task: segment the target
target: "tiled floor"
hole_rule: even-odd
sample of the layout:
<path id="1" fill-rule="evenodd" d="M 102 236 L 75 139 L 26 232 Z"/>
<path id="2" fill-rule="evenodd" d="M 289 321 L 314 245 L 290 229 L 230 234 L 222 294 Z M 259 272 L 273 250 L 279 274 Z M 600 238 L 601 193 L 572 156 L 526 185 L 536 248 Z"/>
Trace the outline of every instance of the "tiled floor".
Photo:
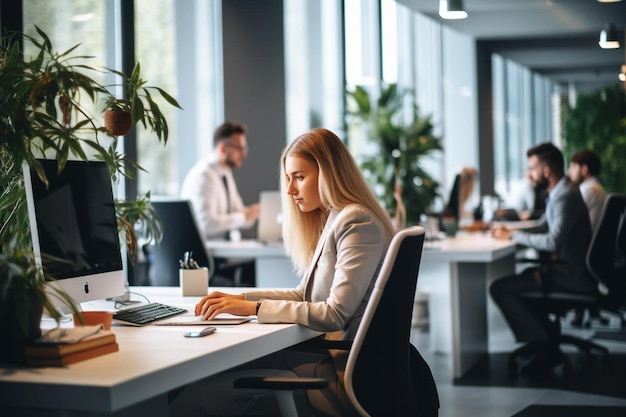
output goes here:
<path id="1" fill-rule="evenodd" d="M 549 388 L 541 381 L 533 382 L 513 380 L 503 384 L 491 375 L 485 377 L 483 381 L 479 381 L 482 385 L 463 385 L 453 383 L 451 361 L 448 355 L 429 352 L 428 333 L 416 327 L 412 336 L 412 341 L 422 354 L 429 364 L 436 380 L 441 404 L 439 417 L 541 417 L 545 416 L 556 417 L 566 416 L 571 417 L 587 415 L 595 417 L 626 416 L 626 395 L 616 396 L 592 394 L 579 391 Z M 505 354 L 516 346 L 496 346 L 497 351 L 489 357 L 495 368 L 507 366 L 501 358 L 506 358 Z M 615 359 L 621 354 L 626 354 L 626 342 L 612 342 L 597 339 L 595 341 L 607 346 Z M 612 364 L 615 375 L 626 375 L 626 361 Z M 578 378 L 579 384 L 594 384 L 597 373 L 593 378 L 575 374 L 570 378 Z M 581 331 L 569 328 L 564 319 L 564 330 L 578 333 L 583 336 L 590 337 L 594 330 Z M 565 347 L 566 353 L 575 359 L 580 356 L 574 349 Z M 616 320 L 610 324 L 609 330 L 619 331 L 619 324 Z M 612 408 L 587 408 L 583 406 L 619 406 Z M 616 383 L 624 385 L 624 378 L 619 378 Z M 561 407 L 545 407 L 550 405 L 569 406 L 569 408 Z M 579 406 L 574 409 L 576 413 L 572 412 L 571 406 Z M 605 383 L 605 376 L 600 376 Z M 604 330 L 608 328 L 597 328 Z"/>

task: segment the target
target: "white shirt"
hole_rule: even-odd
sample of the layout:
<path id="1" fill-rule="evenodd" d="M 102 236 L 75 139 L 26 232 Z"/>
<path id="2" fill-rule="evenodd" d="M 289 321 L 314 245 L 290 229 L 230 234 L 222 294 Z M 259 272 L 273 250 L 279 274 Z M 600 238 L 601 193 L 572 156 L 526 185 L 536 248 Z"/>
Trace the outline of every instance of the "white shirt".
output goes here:
<path id="1" fill-rule="evenodd" d="M 191 203 L 197 223 L 203 237 L 207 239 L 224 237 L 225 233 L 231 230 L 250 227 L 254 225 L 255 221 L 246 221 L 244 211 L 244 205 L 238 190 L 230 169 L 224 169 L 216 162 L 213 154 L 198 161 L 190 170 L 183 181 L 181 189 L 181 197 L 188 199 Z M 228 194 L 225 188 L 222 177 L 225 177 L 228 185 Z M 230 212 L 228 209 L 230 204 Z"/>
<path id="2" fill-rule="evenodd" d="M 579 187 L 581 194 L 589 212 L 592 231 L 594 231 L 598 224 L 606 194 L 605 190 L 599 182 L 596 177 L 591 177 L 581 183 Z"/>

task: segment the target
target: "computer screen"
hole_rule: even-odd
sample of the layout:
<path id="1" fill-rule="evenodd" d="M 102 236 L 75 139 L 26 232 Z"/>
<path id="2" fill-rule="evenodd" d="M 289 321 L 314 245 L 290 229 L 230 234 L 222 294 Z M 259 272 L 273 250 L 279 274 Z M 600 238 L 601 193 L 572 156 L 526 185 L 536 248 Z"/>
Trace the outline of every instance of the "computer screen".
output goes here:
<path id="1" fill-rule="evenodd" d="M 100 161 L 68 161 L 62 171 L 58 173 L 58 162 L 53 159 L 40 159 L 49 184 L 47 188 L 35 172 L 24 165 L 24 176 L 33 246 L 37 265 L 43 268 L 44 273 L 56 279 L 47 285 L 59 287 L 78 303 L 123 295 L 125 278 L 120 248 L 110 172 L 107 164 Z M 69 312 L 53 291 L 49 291 L 53 304 L 62 312 Z"/>
<path id="2" fill-rule="evenodd" d="M 282 210 L 280 192 L 278 191 L 261 191 L 259 199 L 260 212 L 257 229 L 257 236 L 259 241 L 265 243 L 275 243 L 282 242 Z"/>

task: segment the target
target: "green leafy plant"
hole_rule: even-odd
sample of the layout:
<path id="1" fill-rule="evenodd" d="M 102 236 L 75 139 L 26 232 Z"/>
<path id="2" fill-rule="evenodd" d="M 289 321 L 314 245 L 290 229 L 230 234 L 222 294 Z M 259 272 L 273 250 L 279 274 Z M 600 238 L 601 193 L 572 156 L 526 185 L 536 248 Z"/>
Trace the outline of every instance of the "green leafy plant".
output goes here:
<path id="1" fill-rule="evenodd" d="M 90 112 L 106 103 L 119 102 L 129 106 L 131 113 L 139 115 L 135 118 L 156 133 L 157 141 L 166 143 L 168 136 L 167 124 L 158 105 L 146 91 L 137 66 L 129 78 L 119 72 L 105 69 L 125 78 L 132 93 L 128 103 L 114 98 L 103 85 L 89 75 L 104 71 L 76 62 L 89 57 L 73 55 L 79 44 L 61 53 L 55 51 L 47 35 L 37 27 L 38 38 L 19 34 L 3 35 L 0 39 L 0 301 L 0 318 L 7 313 L 8 305 L 22 310 L 14 313 L 19 317 L 29 309 L 29 302 L 40 301 L 57 321 L 61 316 L 52 306 L 43 286 L 55 277 L 46 276 L 35 266 L 31 240 L 23 177 L 23 166 L 33 169 L 43 182 L 47 183 L 45 173 L 37 158 L 44 156 L 56 158 L 61 171 L 69 159 L 100 160 L 108 163 L 113 181 L 130 175 L 129 166 L 140 167 L 117 150 L 118 137 L 109 133 L 98 118 Z M 116 208 L 121 239 L 130 242 L 127 249 L 132 260 L 136 253 L 135 225 L 139 222 L 148 227 L 148 237 L 158 241 L 162 233 L 160 222 L 150 204 L 149 194 L 134 201 L 116 201 Z M 36 52 L 27 58 L 16 39 L 21 36 Z M 176 100 L 157 87 L 149 87 L 156 89 L 169 105 L 180 108 Z M 68 296 L 60 293 L 53 296 L 59 296 L 77 313 L 77 307 Z"/>
<path id="2" fill-rule="evenodd" d="M 119 112 L 128 114 L 133 124 L 141 122 L 144 128 L 150 128 L 157 136 L 159 140 L 163 139 L 166 144 L 169 132 L 167 121 L 156 102 L 154 100 L 151 91 L 159 94 L 166 102 L 175 107 L 180 108 L 176 100 L 161 88 L 154 86 L 147 86 L 147 81 L 141 78 L 140 67 L 140 63 L 137 62 L 130 76 L 118 71 L 109 70 L 122 78 L 122 85 L 127 92 L 128 98 L 117 98 L 112 96 L 107 99 L 105 112 Z"/>
<path id="3" fill-rule="evenodd" d="M 411 117 L 409 123 L 405 121 L 405 105 L 408 93 L 400 91 L 396 83 L 382 86 L 378 99 L 374 102 L 370 94 L 364 86 L 356 86 L 354 90 L 347 91 L 349 123 L 362 125 L 365 129 L 367 137 L 376 145 L 378 151 L 362 160 L 361 166 L 373 189 L 387 209 L 394 215 L 401 226 L 418 224 L 421 215 L 428 212 L 439 193 L 439 183 L 430 176 L 421 166 L 423 158 L 443 149 L 441 139 L 433 134 L 433 126 L 429 116 L 421 116 L 414 101 L 411 104 Z"/>
<path id="4" fill-rule="evenodd" d="M 592 92 L 579 94 L 574 108 L 566 109 L 564 130 L 566 161 L 576 151 L 587 148 L 596 151 L 600 157 L 602 164 L 599 179 L 607 191 L 620 192 L 626 192 L 626 172 L 624 168 L 624 155 L 626 155 L 626 95 L 620 84 L 614 86 L 596 90 Z"/>

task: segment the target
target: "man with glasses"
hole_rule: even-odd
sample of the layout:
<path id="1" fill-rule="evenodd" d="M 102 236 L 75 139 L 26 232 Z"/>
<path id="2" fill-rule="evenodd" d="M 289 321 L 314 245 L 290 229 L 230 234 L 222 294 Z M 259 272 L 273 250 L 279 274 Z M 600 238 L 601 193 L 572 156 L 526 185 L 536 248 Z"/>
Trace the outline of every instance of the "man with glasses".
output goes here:
<path id="1" fill-rule="evenodd" d="M 190 200 L 201 234 L 205 239 L 228 238 L 233 235 L 233 231 L 252 227 L 259 216 L 259 203 L 245 206 L 239 193 L 231 171 L 240 167 L 247 156 L 248 152 L 246 137 L 246 127 L 240 123 L 226 122 L 215 130 L 213 142 L 213 152 L 200 160 L 191 168 L 183 182 L 181 190 L 181 196 Z"/>
<path id="2" fill-rule="evenodd" d="M 191 168 L 183 182 L 181 189 L 181 197 L 188 199 L 191 203 L 199 230 L 204 239 L 215 239 L 223 238 L 235 240 L 240 237 L 239 229 L 247 229 L 254 225 L 259 216 L 259 204 L 244 205 L 233 177 L 232 170 L 240 167 L 249 153 L 246 138 L 246 128 L 242 123 L 226 122 L 216 129 L 213 139 L 213 152 L 200 160 Z M 240 260 L 236 262 L 227 259 L 215 258 L 215 268 L 220 277 L 226 277 L 235 285 L 254 285 L 254 260 Z"/>

